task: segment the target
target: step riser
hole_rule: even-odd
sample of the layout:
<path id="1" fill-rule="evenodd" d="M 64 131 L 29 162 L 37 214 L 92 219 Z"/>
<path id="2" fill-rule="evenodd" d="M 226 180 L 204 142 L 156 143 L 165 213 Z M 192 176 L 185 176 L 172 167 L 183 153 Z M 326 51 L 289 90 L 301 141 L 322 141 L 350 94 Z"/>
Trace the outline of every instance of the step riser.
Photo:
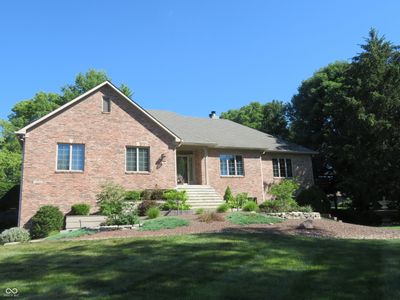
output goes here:
<path id="1" fill-rule="evenodd" d="M 204 196 L 196 196 L 190 197 L 190 196 L 187 198 L 192 199 L 212 199 L 221 200 L 221 198 L 220 197 L 212 196 L 202 197 Z"/>
<path id="2" fill-rule="evenodd" d="M 219 207 L 217 206 L 209 206 L 199 205 L 197 206 L 193 205 L 189 208 L 194 209 L 200 208 L 207 209 L 216 209 Z"/>
<path id="3" fill-rule="evenodd" d="M 185 203 L 196 205 L 219 205 L 223 203 L 224 202 L 216 201 L 211 201 L 207 202 L 203 201 L 188 201 Z"/>
<path id="4" fill-rule="evenodd" d="M 199 208 L 210 209 L 214 210 L 219 206 L 225 202 L 222 198 L 212 187 L 199 185 L 200 186 L 179 186 L 176 188 L 179 192 L 185 190 L 187 194 L 188 198 L 187 202 L 191 207 L 193 209 Z"/>

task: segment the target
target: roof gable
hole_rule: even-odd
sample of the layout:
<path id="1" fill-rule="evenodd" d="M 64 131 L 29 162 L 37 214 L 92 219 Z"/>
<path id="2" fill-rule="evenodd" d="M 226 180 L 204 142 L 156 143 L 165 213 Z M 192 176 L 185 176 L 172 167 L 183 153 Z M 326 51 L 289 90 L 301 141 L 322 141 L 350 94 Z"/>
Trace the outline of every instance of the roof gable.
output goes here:
<path id="1" fill-rule="evenodd" d="M 72 100 L 53 111 L 33 122 L 24 127 L 16 132 L 17 135 L 25 135 L 27 131 L 35 126 L 39 125 L 44 122 L 46 122 L 49 118 L 62 112 L 89 95 L 105 86 L 108 86 L 118 93 L 122 98 L 126 100 L 137 109 L 148 117 L 159 126 L 167 132 L 174 137 L 177 142 L 181 142 L 181 138 L 168 128 L 152 115 L 138 104 L 124 94 L 116 87 L 109 81 L 106 81 L 93 88 Z"/>

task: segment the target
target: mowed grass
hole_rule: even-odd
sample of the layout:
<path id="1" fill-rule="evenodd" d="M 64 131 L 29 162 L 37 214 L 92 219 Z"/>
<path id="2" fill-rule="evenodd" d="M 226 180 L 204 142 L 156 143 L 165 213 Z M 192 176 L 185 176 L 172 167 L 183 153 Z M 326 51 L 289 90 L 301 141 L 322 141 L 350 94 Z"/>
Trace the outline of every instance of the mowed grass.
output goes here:
<path id="1" fill-rule="evenodd" d="M 22 299 L 79 299 L 87 297 L 98 299 L 316 299 L 400 299 L 400 241 L 338 240 L 292 237 L 275 234 L 255 233 L 224 233 L 219 234 L 187 235 L 164 237 L 86 241 L 57 241 L 0 247 L 0 289 L 17 288 Z"/>

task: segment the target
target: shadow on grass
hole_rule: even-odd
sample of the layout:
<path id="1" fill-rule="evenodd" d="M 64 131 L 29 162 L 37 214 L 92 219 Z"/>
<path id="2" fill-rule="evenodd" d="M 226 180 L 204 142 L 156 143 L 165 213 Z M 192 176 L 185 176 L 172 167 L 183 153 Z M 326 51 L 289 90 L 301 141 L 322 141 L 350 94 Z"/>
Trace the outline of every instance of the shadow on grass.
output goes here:
<path id="1" fill-rule="evenodd" d="M 127 298 L 138 299 L 285 299 L 289 298 L 304 299 L 338 298 L 343 299 L 394 299 L 400 297 L 398 283 L 400 279 L 400 242 L 375 241 L 335 240 L 294 237 L 275 234 L 239 232 L 206 234 L 157 238 L 127 239 L 92 241 L 51 242 L 0 248 L 0 291 L 10 287 L 19 288 L 21 297 L 34 298 L 74 298 L 91 297 L 101 299 L 123 299 Z"/>

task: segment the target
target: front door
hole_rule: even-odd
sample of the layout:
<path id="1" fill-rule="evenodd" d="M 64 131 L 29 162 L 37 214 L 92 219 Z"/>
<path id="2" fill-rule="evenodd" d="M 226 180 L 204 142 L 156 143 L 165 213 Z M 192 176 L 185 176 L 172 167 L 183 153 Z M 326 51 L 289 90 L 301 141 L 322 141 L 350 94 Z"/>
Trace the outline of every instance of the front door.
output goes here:
<path id="1" fill-rule="evenodd" d="M 193 175 L 194 174 L 193 169 L 193 159 L 192 155 L 177 155 L 177 178 L 178 184 L 192 184 L 194 180 Z"/>

